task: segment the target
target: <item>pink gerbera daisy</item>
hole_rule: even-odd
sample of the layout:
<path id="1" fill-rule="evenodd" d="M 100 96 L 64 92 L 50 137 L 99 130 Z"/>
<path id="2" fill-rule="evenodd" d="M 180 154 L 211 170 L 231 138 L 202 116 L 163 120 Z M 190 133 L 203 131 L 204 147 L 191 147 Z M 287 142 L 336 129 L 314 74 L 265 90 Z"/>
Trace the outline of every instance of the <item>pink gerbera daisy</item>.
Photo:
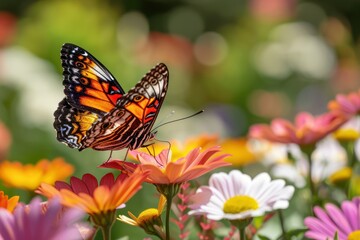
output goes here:
<path id="1" fill-rule="evenodd" d="M 305 234 L 306 237 L 316 240 L 333 239 L 336 233 L 338 234 L 338 240 L 353 240 L 360 239 L 360 198 L 355 198 L 351 201 L 343 201 L 340 208 L 330 203 L 326 204 L 325 209 L 315 206 L 314 211 L 315 217 L 308 217 L 303 221 L 308 228 L 308 230 Z"/>

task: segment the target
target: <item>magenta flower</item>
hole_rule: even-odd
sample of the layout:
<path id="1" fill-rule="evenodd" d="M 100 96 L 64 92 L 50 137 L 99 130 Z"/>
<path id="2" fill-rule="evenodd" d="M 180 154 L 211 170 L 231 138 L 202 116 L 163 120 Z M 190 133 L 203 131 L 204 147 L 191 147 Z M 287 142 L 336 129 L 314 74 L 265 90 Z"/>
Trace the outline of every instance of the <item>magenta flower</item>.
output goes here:
<path id="1" fill-rule="evenodd" d="M 360 90 L 356 91 L 358 92 L 353 92 L 347 95 L 339 94 L 336 97 L 336 99 L 329 102 L 328 107 L 331 111 L 339 112 L 343 114 L 349 115 L 350 117 L 360 113 Z"/>
<path id="2" fill-rule="evenodd" d="M 249 136 L 254 138 L 258 138 L 274 142 L 283 143 L 287 144 L 292 143 L 300 145 L 310 145 L 320 140 L 330 133 L 338 128 L 349 119 L 345 115 L 338 113 L 326 113 L 318 116 L 314 116 L 306 112 L 302 112 L 296 116 L 294 124 L 284 119 L 274 119 L 270 125 L 260 124 L 253 125 L 250 129 Z"/>
<path id="3" fill-rule="evenodd" d="M 83 212 L 77 209 L 70 209 L 64 210 L 58 198 L 51 201 L 49 201 L 47 207 L 44 207 L 40 198 L 34 198 L 29 205 L 19 204 L 14 211 L 13 214 L 5 209 L 0 209 L 0 239 L 13 240 L 21 240 L 25 239 L 30 240 L 61 240 L 66 239 L 68 240 L 83 239 L 78 229 L 75 225 L 84 216 Z"/>
<path id="4" fill-rule="evenodd" d="M 360 198 L 355 198 L 351 201 L 344 201 L 341 205 L 341 209 L 333 204 L 329 203 L 325 205 L 325 210 L 319 207 L 314 208 L 315 217 L 308 217 L 303 221 L 309 230 L 305 233 L 305 237 L 316 240 L 333 239 L 337 231 L 339 240 L 351 240 L 360 239 Z"/>

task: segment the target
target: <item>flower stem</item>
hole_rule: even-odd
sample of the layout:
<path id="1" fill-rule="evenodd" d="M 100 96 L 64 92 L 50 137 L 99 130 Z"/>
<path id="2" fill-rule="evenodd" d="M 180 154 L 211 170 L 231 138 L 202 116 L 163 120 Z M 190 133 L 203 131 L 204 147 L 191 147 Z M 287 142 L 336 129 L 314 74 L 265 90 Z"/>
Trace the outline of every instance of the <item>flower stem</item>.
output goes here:
<path id="1" fill-rule="evenodd" d="M 155 184 L 156 187 L 159 193 L 163 194 L 166 198 L 167 202 L 166 209 L 166 221 L 165 225 L 166 229 L 166 240 L 170 240 L 170 220 L 171 204 L 174 197 L 178 193 L 180 189 L 181 183 L 174 183 L 172 184 Z"/>
<path id="2" fill-rule="evenodd" d="M 172 196 L 166 196 L 167 200 L 166 207 L 166 221 L 165 219 L 166 223 L 165 222 L 166 229 L 166 240 L 170 240 L 170 215 L 172 199 Z"/>
<path id="3" fill-rule="evenodd" d="M 246 240 L 245 227 L 239 229 L 240 235 L 240 240 Z"/>
<path id="4" fill-rule="evenodd" d="M 312 160 L 311 155 L 315 148 L 315 146 L 313 145 L 306 145 L 300 147 L 302 151 L 306 156 L 307 157 L 309 166 L 308 167 L 308 184 L 311 194 L 311 210 L 315 204 L 318 202 L 318 193 L 315 185 L 312 178 L 313 172 Z"/>
<path id="5" fill-rule="evenodd" d="M 115 211 L 110 211 L 106 212 L 102 212 L 97 214 L 92 215 L 91 218 L 92 221 L 96 227 L 101 229 L 103 237 L 103 240 L 111 240 L 111 230 L 114 223 L 116 219 L 115 216 Z"/>
<path id="6" fill-rule="evenodd" d="M 251 223 L 252 219 L 253 218 L 249 218 L 245 219 L 231 220 L 230 219 L 231 224 L 235 226 L 239 231 L 240 235 L 240 240 L 247 240 L 247 238 L 245 232 L 247 226 Z"/>
<path id="7" fill-rule="evenodd" d="M 284 213 L 280 210 L 278 210 L 279 219 L 282 232 L 282 238 L 283 240 L 287 240 L 286 233 L 285 224 L 283 214 Z"/>
<path id="8" fill-rule="evenodd" d="M 313 169 L 312 164 L 312 160 L 310 154 L 308 157 L 309 166 L 308 175 L 308 181 L 311 194 L 312 204 L 313 206 L 316 203 L 317 199 L 317 193 L 314 182 L 313 183 L 312 176 Z"/>
<path id="9" fill-rule="evenodd" d="M 347 151 L 346 150 L 348 157 L 348 161 L 349 167 L 353 168 L 356 162 L 355 149 L 355 142 L 353 141 L 348 141 L 346 145 L 346 149 Z"/>
<path id="10" fill-rule="evenodd" d="M 104 225 L 106 226 L 102 226 L 101 229 L 103 237 L 103 240 L 110 240 L 111 238 L 111 231 L 112 225 Z"/>

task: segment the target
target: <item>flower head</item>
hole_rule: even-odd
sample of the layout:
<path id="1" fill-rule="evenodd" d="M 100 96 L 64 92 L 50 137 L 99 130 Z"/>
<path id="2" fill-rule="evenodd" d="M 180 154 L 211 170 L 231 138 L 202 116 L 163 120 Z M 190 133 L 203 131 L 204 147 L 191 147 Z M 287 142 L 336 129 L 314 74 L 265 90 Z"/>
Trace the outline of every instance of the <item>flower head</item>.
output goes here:
<path id="1" fill-rule="evenodd" d="M 161 218 L 161 215 L 163 211 L 164 207 L 166 203 L 166 199 L 165 196 L 161 195 L 159 200 L 158 207 L 157 209 L 153 208 L 150 208 L 145 210 L 140 213 L 138 217 L 135 216 L 135 215 L 130 212 L 128 212 L 130 218 L 124 215 L 119 215 L 118 220 L 122 222 L 126 223 L 130 225 L 142 227 L 146 233 L 156 235 L 160 237 L 164 234 L 162 230 L 163 226 Z"/>
<path id="2" fill-rule="evenodd" d="M 331 111 L 337 112 L 341 112 L 342 113 L 350 116 L 350 117 L 355 115 L 360 114 L 360 90 L 356 91 L 358 92 L 353 92 L 347 95 L 339 94 L 336 97 L 336 99 L 329 102 L 328 107 Z"/>
<path id="3" fill-rule="evenodd" d="M 72 174 L 74 170 L 73 166 L 67 163 L 61 158 L 56 158 L 51 161 L 45 159 L 41 160 L 34 165 L 30 164 L 23 165 L 19 162 L 13 162 L 5 161 L 0 164 L 0 178 L 7 186 L 30 190 L 34 190 L 43 182 L 50 184 L 54 184 L 55 180 L 62 180 L 66 178 Z M 61 169 L 61 171 L 58 170 Z"/>
<path id="4" fill-rule="evenodd" d="M 248 140 L 244 138 L 235 138 L 231 139 L 227 139 L 222 142 L 221 141 L 221 146 L 224 152 L 228 153 L 232 156 L 230 156 L 225 160 L 230 163 L 234 166 L 243 166 L 248 165 L 252 163 L 254 163 L 260 160 L 260 154 L 256 154 L 250 147 L 248 143 Z"/>
<path id="5" fill-rule="evenodd" d="M 307 217 L 304 221 L 305 225 L 308 227 L 308 231 L 305 233 L 305 237 L 316 240 L 333 239 L 337 231 L 339 240 L 354 240 L 360 238 L 360 198 L 355 198 L 351 201 L 343 201 L 340 208 L 330 203 L 326 204 L 324 209 L 317 206 L 313 209 L 315 216 L 313 217 Z"/>
<path id="6" fill-rule="evenodd" d="M 288 145 L 275 143 L 270 145 L 267 152 L 263 155 L 265 166 L 270 167 L 270 173 L 274 176 L 288 180 L 300 188 L 304 187 L 306 183 L 305 176 L 308 175 L 309 168 L 308 157 L 302 153 L 298 145 L 292 144 Z M 345 166 L 347 162 L 347 157 L 346 152 L 342 146 L 337 141 L 330 137 L 327 137 L 317 143 L 315 149 L 311 154 L 311 158 L 312 166 L 311 164 L 312 180 L 314 183 L 318 183 L 329 177 L 332 174 Z M 289 157 L 290 154 L 291 160 Z"/>
<path id="7" fill-rule="evenodd" d="M 55 183 L 55 187 L 45 183 L 42 183 L 36 192 L 41 194 L 49 198 L 60 197 L 62 204 L 69 207 L 79 207 L 91 215 L 95 215 L 110 212 L 114 212 L 117 208 L 122 207 L 124 203 L 130 199 L 141 187 L 142 182 L 146 178 L 146 174 L 137 172 L 129 176 L 124 174 L 121 174 L 115 179 L 112 173 L 108 173 L 102 177 L 99 184 L 95 176 L 88 174 L 83 175 L 82 179 L 71 177 L 70 184 L 64 182 L 58 181 Z"/>
<path id="8" fill-rule="evenodd" d="M 360 137 L 360 116 L 357 116 L 352 118 L 343 125 L 333 133 L 333 137 L 339 141 L 341 142 L 345 142 L 349 141 L 353 142 L 359 139 Z"/>
<path id="9" fill-rule="evenodd" d="M 219 140 L 218 136 L 214 135 L 202 134 L 204 135 L 199 135 L 188 139 L 184 142 L 181 142 L 176 140 L 172 140 L 171 143 L 171 148 L 172 158 L 175 159 L 181 158 L 183 157 L 189 152 L 195 148 L 199 147 L 204 148 L 212 147 L 218 145 Z M 158 143 L 151 146 L 155 154 L 160 152 L 164 149 L 169 147 L 169 144 L 162 143 Z M 145 148 L 140 148 L 139 151 L 143 152 L 148 153 L 148 150 Z M 136 160 L 136 155 L 135 158 Z"/>
<path id="10" fill-rule="evenodd" d="M 285 180 L 271 180 L 267 173 L 262 173 L 258 175 L 253 179 L 249 176 L 237 170 L 233 170 L 229 174 L 223 173 L 216 173 L 212 175 L 209 181 L 209 186 L 200 187 L 192 198 L 193 202 L 189 207 L 194 210 L 189 212 L 190 215 L 195 214 L 195 215 L 204 214 L 210 219 L 215 220 L 225 219 L 234 220 L 249 219 L 253 217 L 263 215 L 267 212 L 277 209 L 283 209 L 287 208 L 289 204 L 289 200 L 292 196 L 295 188 L 291 186 L 285 186 Z"/>
<path id="11" fill-rule="evenodd" d="M 270 125 L 266 125 L 262 124 L 253 125 L 250 129 L 249 136 L 251 137 L 263 139 L 274 142 L 283 143 L 292 143 L 305 146 L 313 144 L 323 138 L 330 133 L 338 128 L 344 123 L 346 122 L 348 118 L 345 115 L 337 113 L 327 113 L 316 117 L 306 112 L 302 112 L 296 116 L 295 123 L 290 123 L 289 121 L 282 119 L 276 119 L 272 121 Z"/>
<path id="12" fill-rule="evenodd" d="M 8 195 L 5 195 L 3 191 L 0 191 L 0 208 L 2 208 L 6 209 L 10 212 L 13 212 L 14 209 L 18 203 L 19 197 L 20 196 L 14 196 L 9 199 Z"/>
<path id="13" fill-rule="evenodd" d="M 74 224 L 80 221 L 84 214 L 83 212 L 77 209 L 68 209 L 64 211 L 60 203 L 59 199 L 54 199 L 48 202 L 48 205 L 46 211 L 43 209 L 40 198 L 34 198 L 29 205 L 25 206 L 26 205 L 19 204 L 12 214 L 5 209 L 0 209 L 0 239 L 15 240 L 29 239 L 44 240 L 53 239 L 51 240 L 69 239 L 67 240 L 83 239 L 80 233 Z"/>
<path id="14" fill-rule="evenodd" d="M 167 149 L 163 150 L 159 155 L 155 156 L 150 155 L 143 152 L 135 151 L 130 151 L 130 154 L 135 155 L 137 160 L 141 164 L 135 164 L 127 162 L 115 160 L 107 162 L 100 166 L 104 167 L 113 168 L 127 171 L 128 172 L 133 172 L 137 168 L 143 171 L 149 172 L 148 178 L 144 181 L 155 184 L 176 184 L 191 180 L 196 178 L 219 167 L 230 165 L 223 159 L 229 155 L 226 154 L 214 155 L 220 151 L 219 147 L 212 147 L 203 151 L 199 148 L 196 148 L 190 152 L 187 156 L 177 159 L 173 159 L 171 155 L 171 151 Z"/>
<path id="15" fill-rule="evenodd" d="M 218 145 L 219 140 L 218 136 L 214 135 L 210 135 L 205 134 L 187 139 L 184 143 L 182 143 L 178 141 L 172 141 L 171 146 L 171 150 L 173 159 L 177 159 L 182 157 L 192 150 L 198 147 L 200 147 L 204 149 L 206 148 L 213 147 Z"/>

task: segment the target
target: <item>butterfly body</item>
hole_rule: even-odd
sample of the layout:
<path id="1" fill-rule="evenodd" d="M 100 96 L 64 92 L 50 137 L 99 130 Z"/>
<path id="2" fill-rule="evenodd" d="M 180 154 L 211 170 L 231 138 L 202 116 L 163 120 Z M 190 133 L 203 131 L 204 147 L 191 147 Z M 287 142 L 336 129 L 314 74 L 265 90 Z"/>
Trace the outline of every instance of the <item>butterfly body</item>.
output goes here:
<path id="1" fill-rule="evenodd" d="M 166 94 L 169 76 L 167 66 L 161 63 L 156 66 L 152 69 L 131 89 L 126 93 L 111 74 L 98 60 L 85 50 L 73 44 L 66 44 L 62 47 L 61 56 L 64 79 L 63 83 L 65 87 L 64 92 L 66 96 L 59 104 L 58 109 L 54 112 L 55 119 L 54 126 L 57 131 L 57 139 L 70 147 L 79 149 L 92 148 L 96 150 L 120 150 L 126 148 L 135 149 L 143 146 L 155 137 L 151 130 Z"/>

